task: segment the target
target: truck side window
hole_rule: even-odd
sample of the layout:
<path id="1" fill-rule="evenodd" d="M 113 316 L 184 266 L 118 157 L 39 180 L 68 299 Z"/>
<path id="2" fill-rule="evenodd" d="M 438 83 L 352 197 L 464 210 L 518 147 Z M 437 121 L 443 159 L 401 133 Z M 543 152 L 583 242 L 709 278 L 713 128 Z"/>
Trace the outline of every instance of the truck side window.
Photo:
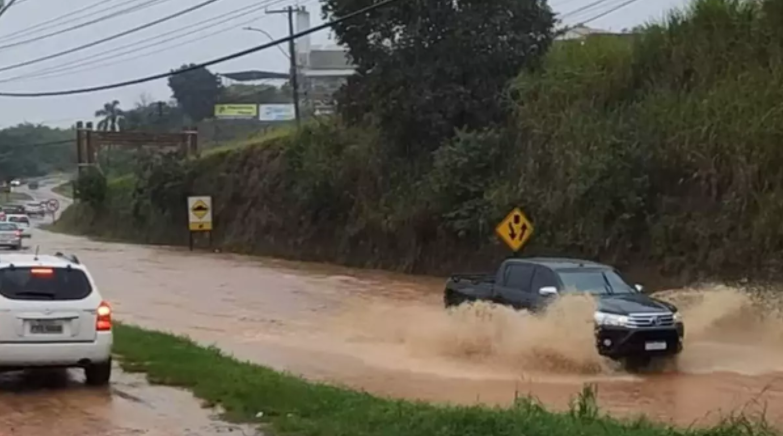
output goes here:
<path id="1" fill-rule="evenodd" d="M 557 287 L 557 281 L 554 273 L 550 269 L 538 266 L 540 267 L 536 267 L 531 287 L 533 292 L 538 292 L 541 288 L 546 287 Z"/>
<path id="2" fill-rule="evenodd" d="M 512 288 L 528 292 L 530 291 L 530 284 L 535 266 L 531 264 L 515 264 L 507 266 L 505 273 L 505 287 Z"/>

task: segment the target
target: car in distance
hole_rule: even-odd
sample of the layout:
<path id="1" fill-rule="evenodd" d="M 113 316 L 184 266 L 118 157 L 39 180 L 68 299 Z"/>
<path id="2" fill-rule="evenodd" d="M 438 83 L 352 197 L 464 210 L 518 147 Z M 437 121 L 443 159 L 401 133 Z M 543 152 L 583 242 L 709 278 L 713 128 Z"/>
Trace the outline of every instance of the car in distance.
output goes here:
<path id="1" fill-rule="evenodd" d="M 24 205 L 18 204 L 7 204 L 9 205 L 2 206 L 2 210 L 7 214 L 24 214 L 25 210 Z"/>
<path id="2" fill-rule="evenodd" d="M 11 371 L 35 368 L 63 368 L 78 367 L 84 369 L 86 381 L 88 385 L 106 385 L 110 382 L 112 367 L 111 349 L 113 340 L 111 307 L 102 297 L 88 269 L 74 256 L 57 255 L 18 254 L 0 255 L 0 370 Z"/>
<path id="3" fill-rule="evenodd" d="M 597 309 L 593 316 L 595 343 L 598 353 L 609 358 L 623 361 L 631 367 L 645 366 L 655 357 L 669 357 L 678 355 L 683 350 L 684 326 L 681 315 L 675 306 L 642 293 L 642 287 L 629 285 L 616 270 L 609 266 L 584 260 L 557 258 L 512 258 L 504 261 L 494 275 L 453 275 L 448 279 L 444 294 L 444 302 L 447 308 L 471 301 L 487 301 L 533 312 L 543 311 L 558 295 L 575 294 L 586 294 L 595 297 Z"/>
<path id="4" fill-rule="evenodd" d="M 44 216 L 46 211 L 45 205 L 39 202 L 29 202 L 24 205 L 24 213 L 30 216 Z"/>
<path id="5" fill-rule="evenodd" d="M 15 214 L 7 213 L 4 218 L 2 222 L 7 222 L 14 223 L 21 229 L 23 238 L 31 238 L 30 225 L 30 221 L 29 217 L 25 214 Z"/>
<path id="6" fill-rule="evenodd" d="M 22 247 L 22 231 L 16 223 L 6 222 L 0 222 L 0 247 L 6 247 L 15 250 L 20 250 Z"/>

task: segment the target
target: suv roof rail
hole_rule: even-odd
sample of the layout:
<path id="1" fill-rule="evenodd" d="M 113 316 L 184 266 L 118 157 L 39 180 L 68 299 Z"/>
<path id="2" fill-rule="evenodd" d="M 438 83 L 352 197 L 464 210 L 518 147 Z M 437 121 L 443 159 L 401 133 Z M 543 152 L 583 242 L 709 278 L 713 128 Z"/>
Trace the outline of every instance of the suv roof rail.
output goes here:
<path id="1" fill-rule="evenodd" d="M 61 252 L 56 252 L 54 256 L 64 258 L 69 261 L 76 264 L 80 264 L 80 262 L 77 256 L 73 254 L 69 255 L 66 255 Z"/>

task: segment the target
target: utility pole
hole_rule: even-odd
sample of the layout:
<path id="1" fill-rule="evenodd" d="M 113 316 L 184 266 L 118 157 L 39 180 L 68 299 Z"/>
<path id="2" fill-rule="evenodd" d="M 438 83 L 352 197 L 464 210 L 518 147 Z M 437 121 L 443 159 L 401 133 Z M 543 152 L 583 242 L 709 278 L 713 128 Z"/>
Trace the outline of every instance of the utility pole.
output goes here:
<path id="1" fill-rule="evenodd" d="M 294 26 L 294 14 L 304 9 L 301 7 L 295 7 L 289 6 L 284 9 L 276 10 L 267 10 L 266 14 L 277 14 L 284 13 L 288 15 L 289 33 L 290 38 L 289 43 L 290 73 L 290 80 L 292 88 L 293 100 L 296 121 L 298 126 L 301 124 L 300 108 L 299 101 L 298 73 L 295 43 L 293 37 L 295 33 Z"/>

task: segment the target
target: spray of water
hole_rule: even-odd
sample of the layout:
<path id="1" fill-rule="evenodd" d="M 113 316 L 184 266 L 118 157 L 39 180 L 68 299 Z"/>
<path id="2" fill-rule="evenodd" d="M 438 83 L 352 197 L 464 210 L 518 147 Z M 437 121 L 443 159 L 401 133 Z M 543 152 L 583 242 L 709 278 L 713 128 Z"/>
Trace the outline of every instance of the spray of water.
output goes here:
<path id="1" fill-rule="evenodd" d="M 595 304 L 588 296 L 569 296 L 561 298 L 542 315 L 533 315 L 486 303 L 467 304 L 448 311 L 437 305 L 424 305 L 419 302 L 406 303 L 387 299 L 367 300 L 350 307 L 340 319 L 339 327 L 349 340 L 397 346 L 409 357 L 425 360 L 439 359 L 516 372 L 521 375 L 548 373 L 565 374 L 605 374 L 618 371 L 618 366 L 599 356 L 595 350 L 592 323 Z M 761 372 L 783 370 L 783 325 L 776 293 L 759 293 L 731 287 L 706 285 L 696 288 L 675 290 L 658 293 L 654 296 L 680 306 L 686 323 L 686 347 L 678 362 L 679 370 L 693 372 L 720 370 Z"/>

